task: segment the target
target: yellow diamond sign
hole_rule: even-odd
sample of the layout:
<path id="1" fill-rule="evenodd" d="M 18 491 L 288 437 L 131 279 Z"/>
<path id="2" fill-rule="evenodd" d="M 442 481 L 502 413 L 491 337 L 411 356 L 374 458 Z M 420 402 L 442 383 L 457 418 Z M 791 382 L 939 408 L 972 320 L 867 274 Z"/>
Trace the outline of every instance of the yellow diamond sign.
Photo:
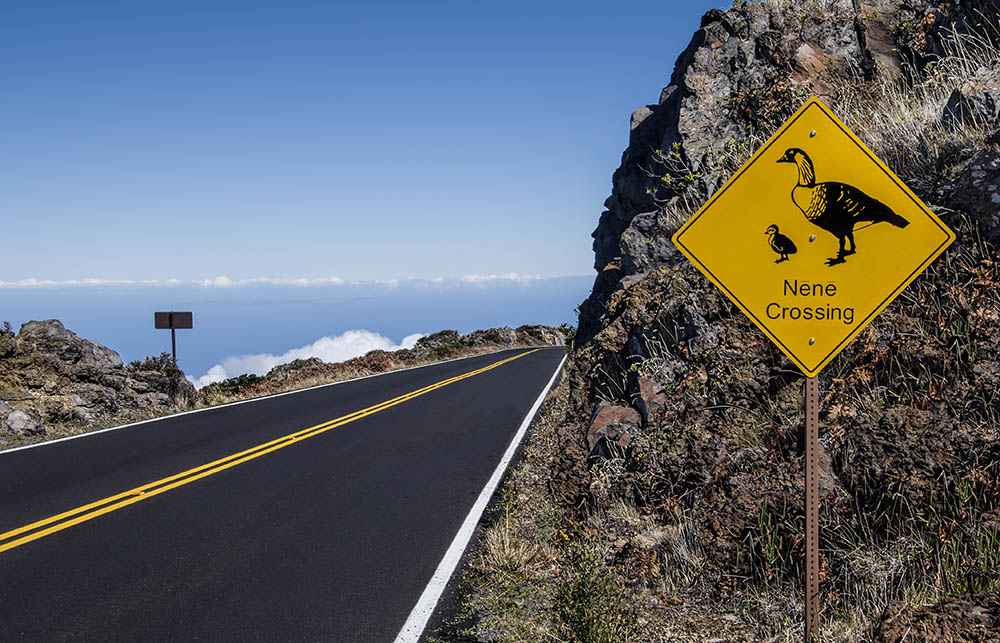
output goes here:
<path id="1" fill-rule="evenodd" d="M 819 100 L 811 99 L 672 237 L 675 245 L 811 378 L 827 364 L 956 238 L 954 234 Z"/>

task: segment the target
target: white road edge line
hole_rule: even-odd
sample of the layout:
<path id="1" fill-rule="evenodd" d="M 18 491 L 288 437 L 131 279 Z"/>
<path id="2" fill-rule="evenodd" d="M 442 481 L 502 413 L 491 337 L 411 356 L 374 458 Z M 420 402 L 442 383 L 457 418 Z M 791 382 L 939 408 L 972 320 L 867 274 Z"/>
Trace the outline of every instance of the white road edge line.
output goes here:
<path id="1" fill-rule="evenodd" d="M 560 372 L 566 359 L 564 355 L 549 381 L 531 407 L 488 482 L 479 495 L 429 582 L 393 643 L 417 643 L 421 636 L 464 552 L 490 499 L 503 477 L 507 468 L 537 412 Z"/>
<path id="2" fill-rule="evenodd" d="M 501 352 L 513 350 L 536 348 L 536 347 L 515 347 L 496 351 L 424 364 L 330 383 L 264 396 L 167 415 L 136 422 L 69 436 L 8 449 L 0 451 L 0 456 L 17 451 L 44 446 L 61 442 L 90 436 L 191 414 L 214 410 L 303 392 L 362 380 L 375 377 L 428 367 L 451 362 L 497 354 Z M 547 346 L 542 346 L 537 348 L 547 348 Z"/>

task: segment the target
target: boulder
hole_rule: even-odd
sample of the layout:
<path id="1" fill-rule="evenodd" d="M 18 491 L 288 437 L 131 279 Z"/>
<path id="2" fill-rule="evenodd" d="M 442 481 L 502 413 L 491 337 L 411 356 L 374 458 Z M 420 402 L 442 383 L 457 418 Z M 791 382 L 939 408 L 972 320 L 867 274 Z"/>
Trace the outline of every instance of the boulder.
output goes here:
<path id="1" fill-rule="evenodd" d="M 638 432 L 641 420 L 639 413 L 630 407 L 608 405 L 600 408 L 591 422 L 587 432 L 587 443 L 592 452 L 602 438 L 623 447 L 627 445 L 633 435 Z"/>
<path id="2" fill-rule="evenodd" d="M 519 345 L 550 346 L 563 346 L 566 342 L 566 336 L 559 330 L 548 326 L 536 325 L 525 325 L 517 328 L 513 333 L 515 343 Z"/>
<path id="3" fill-rule="evenodd" d="M 942 122 L 950 128 L 956 128 L 962 125 L 1000 125 L 1000 67 L 980 69 L 975 77 L 963 83 L 953 91 L 943 111 Z"/>
<path id="4" fill-rule="evenodd" d="M 194 388 L 168 360 L 151 360 L 126 366 L 117 352 L 89 339 L 80 338 L 57 320 L 26 322 L 17 334 L 6 331 L 0 332 L 0 396 L 6 406 L 0 411 L 0 444 L 7 437 L 22 437 L 44 435 L 46 425 L 59 424 L 83 428 L 94 423 L 113 424 L 185 407 L 195 393 Z"/>
<path id="5" fill-rule="evenodd" d="M 935 604 L 914 606 L 901 601 L 893 601 L 886 608 L 886 617 L 878 629 L 875 640 L 880 643 L 893 643 L 906 640 L 923 641 L 960 641 L 988 643 L 997 640 L 997 633 L 1000 629 L 1000 601 L 996 594 L 980 593 L 947 598 Z"/>
<path id="6" fill-rule="evenodd" d="M 60 321 L 52 319 L 44 321 L 29 321 L 22 326 L 17 336 L 18 350 L 23 353 L 38 353 L 55 355 L 60 361 L 66 364 L 81 367 L 91 366 L 98 371 L 106 371 L 123 367 L 122 359 L 116 351 L 105 347 L 94 341 L 80 338 L 74 333 L 66 329 Z"/>
<path id="7" fill-rule="evenodd" d="M 45 428 L 40 419 L 23 409 L 5 403 L 0 400 L 0 428 L 16 435 L 43 435 L 45 432 Z"/>
<path id="8" fill-rule="evenodd" d="M 639 377 L 638 381 L 639 387 L 639 395 L 649 412 L 653 413 L 660 409 L 664 406 L 666 399 L 663 388 L 652 379 L 645 377 Z"/>

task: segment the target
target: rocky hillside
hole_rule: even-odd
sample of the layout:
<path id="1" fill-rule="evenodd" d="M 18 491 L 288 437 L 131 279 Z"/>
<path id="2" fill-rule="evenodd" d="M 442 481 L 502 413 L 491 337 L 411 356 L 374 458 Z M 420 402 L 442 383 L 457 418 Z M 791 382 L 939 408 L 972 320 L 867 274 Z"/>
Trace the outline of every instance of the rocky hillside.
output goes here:
<path id="1" fill-rule="evenodd" d="M 940 3 L 873 0 L 866 2 L 808 0 L 804 2 L 771 0 L 747 3 L 726 12 L 710 11 L 677 61 L 669 85 L 660 92 L 658 103 L 638 108 L 631 116 L 629 144 L 613 177 L 613 189 L 593 235 L 597 277 L 591 296 L 582 304 L 579 325 L 580 344 L 589 341 L 602 326 L 610 295 L 656 266 L 676 264 L 681 260 L 669 237 L 683 218 L 708 198 L 807 97 L 817 95 L 836 108 L 842 120 L 859 111 L 857 102 L 869 98 L 864 110 L 886 112 L 895 105 L 878 103 L 886 83 L 896 83 L 902 76 L 919 82 L 927 71 L 957 51 L 952 33 L 994 34 L 998 27 L 992 20 L 1000 5 L 996 0 L 968 0 Z M 986 59 L 958 62 L 958 69 L 944 68 L 946 78 L 933 78 L 937 91 L 955 92 L 936 114 L 926 114 L 915 105 L 909 119 L 935 118 L 945 131 L 970 120 L 983 127 L 996 118 L 1000 102 L 995 89 L 1000 71 Z M 898 122 L 898 140 L 875 130 L 888 118 L 907 115 L 884 113 L 873 122 L 849 123 L 871 134 L 866 142 L 905 179 L 921 179 L 925 157 L 908 169 L 894 151 L 907 142 L 909 122 Z M 980 46 L 992 47 L 994 43 L 978 41 Z"/>
<path id="2" fill-rule="evenodd" d="M 943 2 L 763 0 L 707 12 L 657 101 L 632 114 L 630 138 L 594 236 L 596 284 L 581 308 L 579 328 L 567 369 L 568 383 L 551 403 L 528 459 L 516 473 L 500 521 L 489 530 L 475 562 L 471 605 L 482 640 L 665 641 L 801 640 L 803 531 L 802 376 L 792 363 L 671 245 L 670 236 L 809 96 L 819 96 L 958 234 L 958 240 L 821 373 L 821 586 L 825 641 L 996 641 L 1000 628 L 1000 124 L 1000 7 L 995 0 Z"/>
<path id="3" fill-rule="evenodd" d="M 163 413 L 187 404 L 195 398 L 195 389 L 168 360 L 153 360 L 125 365 L 118 353 L 91 340 L 83 339 L 67 329 L 57 320 L 26 322 L 16 335 L 9 329 L 0 332 L 0 447 L 27 437 L 39 438 L 49 433 L 56 435 L 76 427 L 99 425 Z"/>
<path id="4" fill-rule="evenodd" d="M 569 395 L 584 427 L 565 438 L 578 452 L 556 470 L 564 502 L 584 514 L 616 500 L 635 504 L 658 525 L 686 525 L 703 567 L 700 580 L 721 596 L 764 590 L 795 597 L 801 573 L 803 468 L 800 444 L 802 377 L 762 334 L 676 252 L 669 241 L 678 224 L 810 95 L 821 95 L 959 235 L 959 240 L 822 374 L 823 599 L 855 636 L 896 640 L 912 623 L 898 623 L 903 605 L 935 604 L 954 617 L 953 600 L 984 604 L 982 620 L 956 618 L 942 626 L 958 640 L 977 640 L 985 622 L 1000 630 L 995 594 L 1000 588 L 1000 361 L 1000 281 L 997 262 L 1000 222 L 1000 56 L 990 38 L 999 33 L 1000 13 L 992 2 L 912 3 L 830 3 L 807 13 L 799 3 L 761 2 L 707 14 L 656 105 L 639 109 L 632 117 L 632 135 L 594 239 L 598 279 L 583 309 Z M 759 625 L 761 634 L 776 634 L 795 623 L 800 607 L 793 601 Z"/>
<path id="5" fill-rule="evenodd" d="M 477 331 L 464 335 L 448 329 L 419 339 L 415 348 L 392 352 L 374 351 L 364 356 L 338 363 L 326 363 L 315 357 L 278 366 L 263 376 L 243 375 L 196 390 L 165 354 L 125 365 L 117 352 L 70 332 L 57 320 L 26 322 L 16 334 L 9 328 L 0 331 L 0 448 L 23 444 L 171 413 L 387 371 L 445 359 L 522 346 L 565 346 L 569 329 L 527 325 L 514 329 L 507 327 Z"/>

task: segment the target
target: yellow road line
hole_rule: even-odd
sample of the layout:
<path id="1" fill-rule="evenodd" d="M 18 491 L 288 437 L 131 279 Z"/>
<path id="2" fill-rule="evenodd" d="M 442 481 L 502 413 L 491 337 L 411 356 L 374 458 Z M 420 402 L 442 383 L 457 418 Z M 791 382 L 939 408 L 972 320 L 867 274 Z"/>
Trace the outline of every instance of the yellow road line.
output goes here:
<path id="1" fill-rule="evenodd" d="M 275 439 L 200 466 L 143 485 L 0 534 L 0 553 L 32 541 L 190 483 L 283 448 L 300 441 L 339 427 L 451 384 L 485 372 L 540 350 L 534 349 L 467 373 L 444 380 L 341 417 Z M 13 540 L 9 540 L 27 532 L 33 532 Z"/>

